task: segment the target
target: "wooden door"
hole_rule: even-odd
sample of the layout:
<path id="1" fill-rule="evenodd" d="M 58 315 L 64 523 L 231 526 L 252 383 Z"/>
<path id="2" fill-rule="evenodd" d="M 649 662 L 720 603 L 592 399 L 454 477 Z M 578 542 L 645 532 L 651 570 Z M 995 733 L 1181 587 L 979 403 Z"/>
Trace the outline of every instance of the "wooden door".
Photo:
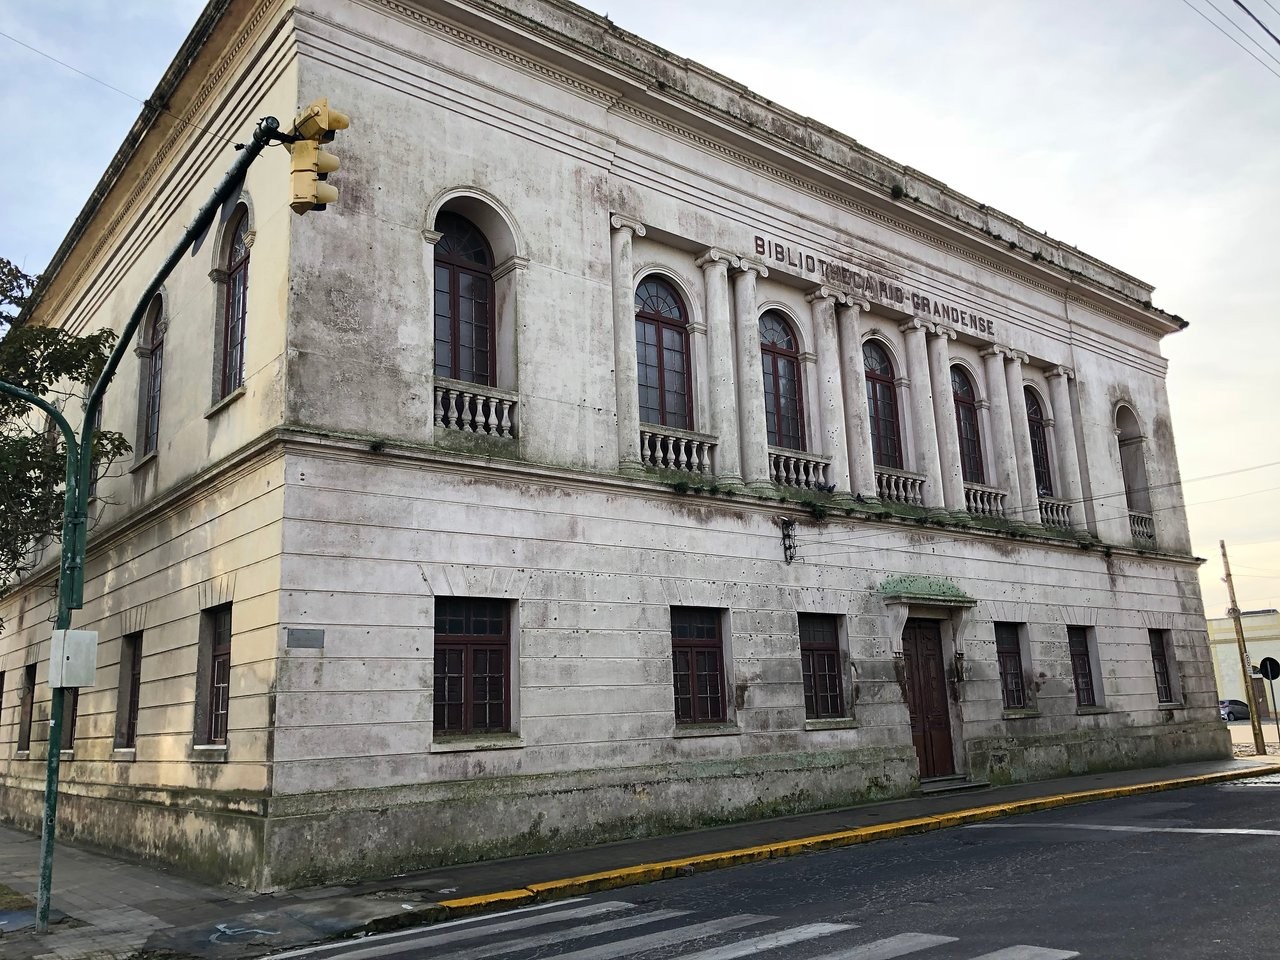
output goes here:
<path id="1" fill-rule="evenodd" d="M 921 779 L 953 775 L 955 771 L 952 746 L 947 688 L 939 627 L 936 620 L 908 620 L 904 626 L 903 645 L 906 695 L 913 741 L 919 759 Z"/>

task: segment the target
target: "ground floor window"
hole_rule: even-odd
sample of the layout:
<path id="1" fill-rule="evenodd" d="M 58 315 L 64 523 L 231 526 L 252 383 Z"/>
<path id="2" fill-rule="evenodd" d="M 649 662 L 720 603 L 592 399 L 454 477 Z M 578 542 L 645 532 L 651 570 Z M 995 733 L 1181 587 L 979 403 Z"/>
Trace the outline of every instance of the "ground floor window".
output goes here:
<path id="1" fill-rule="evenodd" d="M 78 714 L 79 688 L 65 688 L 63 692 L 63 705 L 62 724 L 60 734 L 60 749 L 64 751 L 74 750 L 75 730 Z"/>
<path id="2" fill-rule="evenodd" d="M 1027 700 L 1018 628 L 1016 623 L 995 623 L 996 647 L 1004 708 L 1010 710 L 1026 709 Z"/>
<path id="3" fill-rule="evenodd" d="M 434 728 L 438 734 L 461 734 L 509 731 L 510 727 L 510 602 L 496 599 L 437 597 L 436 602 L 434 663 Z"/>
<path id="4" fill-rule="evenodd" d="M 1097 706 L 1098 702 L 1094 682 L 1090 647 L 1091 640 L 1089 627 L 1068 627 L 1069 651 L 1078 706 L 1085 707 Z"/>
<path id="5" fill-rule="evenodd" d="M 1172 679 L 1168 631 L 1153 629 L 1148 631 L 1150 648 L 1156 684 L 1158 702 L 1163 703 L 1172 703 L 1177 701 Z"/>
<path id="6" fill-rule="evenodd" d="M 232 604 L 226 603 L 202 611 L 197 669 L 196 742 L 205 745 L 225 745 L 228 738 L 229 718 L 232 632 Z"/>
<path id="7" fill-rule="evenodd" d="M 16 749 L 20 751 L 29 751 L 30 747 L 36 680 L 36 664 L 27 664 L 23 670 L 20 697 L 18 733 Z"/>
<path id="8" fill-rule="evenodd" d="M 722 612 L 716 609 L 685 607 L 674 607 L 671 611 L 673 672 L 676 722 L 693 723 L 722 722 L 726 721 L 724 656 L 721 628 Z"/>
<path id="9" fill-rule="evenodd" d="M 136 632 L 123 636 L 117 698 L 117 712 L 115 746 L 124 750 L 136 747 L 142 660 L 142 632 Z"/>
<path id="10" fill-rule="evenodd" d="M 813 719 L 841 717 L 845 715 L 840 651 L 837 620 L 835 616 L 816 614 L 798 614 L 799 635 L 806 717 Z"/>

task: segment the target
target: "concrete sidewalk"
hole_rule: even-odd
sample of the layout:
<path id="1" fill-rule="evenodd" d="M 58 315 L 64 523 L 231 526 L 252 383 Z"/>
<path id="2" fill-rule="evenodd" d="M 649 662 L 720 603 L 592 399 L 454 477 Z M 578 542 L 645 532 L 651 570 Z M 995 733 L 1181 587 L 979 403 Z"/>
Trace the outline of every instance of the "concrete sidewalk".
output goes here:
<path id="1" fill-rule="evenodd" d="M 0 955 L 7 960 L 123 960 L 139 953 L 240 959 L 326 939 L 391 929 L 486 910 L 632 884 L 703 870 L 915 833 L 1063 805 L 1280 772 L 1280 766 L 1261 757 L 1098 774 L 933 797 L 903 800 L 604 845 L 582 850 L 462 865 L 382 881 L 261 895 L 194 882 L 168 870 L 60 844 L 55 863 L 53 904 L 57 921 L 47 936 L 37 936 L 30 928 L 31 911 L 4 888 L 33 899 L 37 885 L 38 837 L 0 827 Z"/>

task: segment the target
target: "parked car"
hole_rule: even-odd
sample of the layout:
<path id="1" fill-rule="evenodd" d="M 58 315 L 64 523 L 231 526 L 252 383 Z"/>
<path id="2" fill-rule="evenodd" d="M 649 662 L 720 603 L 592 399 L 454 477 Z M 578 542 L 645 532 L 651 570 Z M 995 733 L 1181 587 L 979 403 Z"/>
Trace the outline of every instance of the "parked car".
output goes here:
<path id="1" fill-rule="evenodd" d="M 1232 721 L 1239 719 L 1250 719 L 1250 713 L 1247 703 L 1239 700 L 1228 699 L 1219 701 L 1220 714 L 1223 720 Z"/>

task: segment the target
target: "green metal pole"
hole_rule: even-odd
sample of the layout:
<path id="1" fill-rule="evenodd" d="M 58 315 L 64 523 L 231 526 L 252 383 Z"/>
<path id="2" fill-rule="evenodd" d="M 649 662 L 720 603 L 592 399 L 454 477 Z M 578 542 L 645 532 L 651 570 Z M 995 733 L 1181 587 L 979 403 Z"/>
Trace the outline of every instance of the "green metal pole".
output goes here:
<path id="1" fill-rule="evenodd" d="M 278 137 L 279 123 L 273 116 L 260 119 L 252 138 L 203 207 L 199 211 L 142 296 L 101 373 L 87 397 L 80 439 L 62 414 L 52 404 L 20 388 L 0 381 L 0 391 L 24 399 L 48 413 L 62 430 L 67 446 L 67 466 L 56 629 L 70 629 L 71 612 L 83 605 L 88 493 L 92 472 L 93 425 L 106 390 L 153 299 L 188 249 L 209 228 L 222 205 L 239 189 L 248 168 L 266 146 Z M 37 901 L 36 930 L 47 934 L 50 909 L 60 754 L 65 693 L 61 687 L 53 690 L 50 712 L 44 812 L 40 852 L 40 880 Z"/>

